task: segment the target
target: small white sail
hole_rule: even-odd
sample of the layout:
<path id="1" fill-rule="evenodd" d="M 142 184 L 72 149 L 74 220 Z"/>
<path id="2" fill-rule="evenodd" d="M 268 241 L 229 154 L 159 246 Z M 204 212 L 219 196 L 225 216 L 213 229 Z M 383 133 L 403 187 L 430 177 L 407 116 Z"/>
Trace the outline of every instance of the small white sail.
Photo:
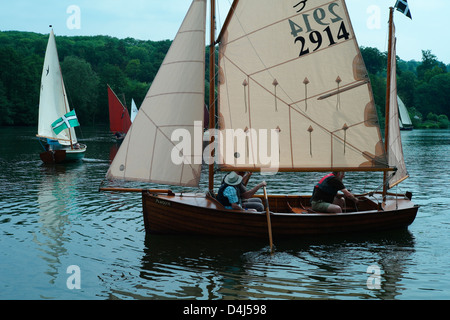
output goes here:
<path id="1" fill-rule="evenodd" d="M 405 105 L 398 95 L 397 98 L 397 100 L 399 111 L 400 128 L 403 129 L 408 129 L 412 127 L 412 122 L 408 112 Z"/>
<path id="2" fill-rule="evenodd" d="M 72 144 L 76 144 L 77 140 L 74 128 L 68 130 L 64 130 L 57 135 L 53 132 L 51 124 L 58 119 L 70 112 L 70 108 L 67 98 L 60 66 L 58 56 L 55 38 L 53 30 L 51 30 L 48 42 L 45 56 L 41 81 L 39 108 L 38 135 L 36 136 L 50 139 L 57 140 L 64 145 L 70 145 L 70 136 L 72 139 Z"/>
<path id="3" fill-rule="evenodd" d="M 353 30 L 344 1 L 317 0 L 313 1 L 269 0 L 246 0 L 238 2 L 230 13 L 228 27 L 222 31 L 220 39 L 219 74 L 220 129 L 264 130 L 275 129 L 279 131 L 279 143 L 280 171 L 313 171 L 337 169 L 360 170 L 375 170 L 388 167 L 368 75 Z M 225 168 L 252 168 L 252 163 L 239 164 L 237 158 L 227 163 L 230 153 L 224 138 L 222 159 Z M 261 145 L 251 136 L 247 150 L 260 152 Z M 254 172 L 264 166 L 257 154 L 249 157 L 254 163 Z M 271 147 L 266 146 L 270 154 Z"/>
<path id="4" fill-rule="evenodd" d="M 131 115 L 130 116 L 131 122 L 133 122 L 138 112 L 137 106 L 136 105 L 134 101 L 134 99 L 132 99 L 131 111 Z"/>
<path id="5" fill-rule="evenodd" d="M 205 66 L 205 38 L 206 16 L 206 0 L 195 0 L 192 4 L 143 102 L 135 119 L 111 165 L 106 178 L 113 179 L 135 180 L 173 185 L 194 186 L 199 185 L 202 160 L 203 112 L 204 108 Z M 179 143 L 184 143 L 185 148 L 180 148 Z M 195 136 L 199 137 L 198 142 L 194 141 Z M 181 164 L 177 161 L 182 157 Z M 180 142 L 176 139 L 186 139 Z M 184 133 L 184 138 L 179 137 Z M 193 126 L 198 123 L 198 127 Z"/>

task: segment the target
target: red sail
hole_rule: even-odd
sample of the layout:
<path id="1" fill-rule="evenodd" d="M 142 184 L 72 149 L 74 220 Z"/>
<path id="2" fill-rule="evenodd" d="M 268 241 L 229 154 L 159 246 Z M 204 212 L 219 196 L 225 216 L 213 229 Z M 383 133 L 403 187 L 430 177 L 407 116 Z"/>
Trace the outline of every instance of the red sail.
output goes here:
<path id="1" fill-rule="evenodd" d="M 131 125 L 130 117 L 127 109 L 124 107 L 111 88 L 108 85 L 108 96 L 109 108 L 110 126 L 110 130 L 114 133 L 118 132 L 123 134 L 127 133 L 128 130 Z"/>

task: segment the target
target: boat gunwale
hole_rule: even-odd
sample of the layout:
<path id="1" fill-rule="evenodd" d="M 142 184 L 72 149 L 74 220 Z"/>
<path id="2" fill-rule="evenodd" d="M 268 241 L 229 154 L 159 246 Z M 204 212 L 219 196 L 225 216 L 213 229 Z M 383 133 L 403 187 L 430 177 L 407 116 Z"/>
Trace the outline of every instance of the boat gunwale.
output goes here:
<path id="1" fill-rule="evenodd" d="M 80 144 L 80 148 L 76 149 L 61 149 L 59 150 L 64 150 L 68 153 L 73 153 L 71 154 L 78 153 L 82 153 L 86 152 L 87 148 L 87 145 L 83 144 Z"/>
<path id="2" fill-rule="evenodd" d="M 208 201 L 214 202 L 214 200 L 208 200 L 206 194 L 189 193 L 181 194 L 183 193 L 163 194 L 156 194 L 143 189 L 141 197 L 148 196 L 154 199 L 160 198 L 159 199 L 195 208 L 201 208 L 201 210 L 216 211 L 240 215 L 246 215 L 265 216 L 267 212 L 257 212 L 245 210 L 238 210 L 222 208 L 214 208 L 203 206 L 200 207 L 189 203 L 170 199 L 176 197 L 180 198 L 187 195 L 195 195 L 191 198 L 204 198 Z M 311 213 L 307 212 L 303 213 L 285 212 L 276 212 L 270 211 L 271 216 L 288 217 L 298 216 L 299 217 L 327 217 L 367 215 L 381 213 L 379 214 L 388 213 L 396 213 L 421 207 L 420 206 L 411 202 L 412 205 L 405 208 L 399 208 L 395 210 L 374 209 L 362 211 L 356 211 L 337 213 L 331 213 L 315 212 Z M 311 197 L 306 195 L 280 195 L 277 194 L 273 195 L 268 195 L 268 197 L 282 197 L 295 198 L 302 197 L 306 198 Z M 396 199 L 388 199 L 392 201 Z"/>

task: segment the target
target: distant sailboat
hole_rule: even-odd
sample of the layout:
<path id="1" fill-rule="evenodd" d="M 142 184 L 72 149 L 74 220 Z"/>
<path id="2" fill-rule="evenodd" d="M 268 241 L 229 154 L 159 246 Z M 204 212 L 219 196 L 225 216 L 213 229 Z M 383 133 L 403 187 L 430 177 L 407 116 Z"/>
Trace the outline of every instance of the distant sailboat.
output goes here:
<path id="1" fill-rule="evenodd" d="M 110 127 L 110 131 L 113 133 L 117 140 L 123 140 L 130 127 L 132 122 L 129 114 L 127 109 L 118 98 L 108 84 L 108 97 L 109 109 Z"/>
<path id="2" fill-rule="evenodd" d="M 410 117 L 405 105 L 398 95 L 397 100 L 399 112 L 399 120 L 400 130 L 413 130 L 413 125 Z"/>
<path id="3" fill-rule="evenodd" d="M 137 106 L 136 105 L 134 99 L 132 99 L 131 112 L 131 113 L 130 117 L 132 124 L 138 112 Z"/>
<path id="4" fill-rule="evenodd" d="M 215 24 L 213 19 L 211 24 L 210 71 L 210 128 L 215 129 L 215 63 L 214 59 L 215 43 L 220 43 L 218 79 L 219 132 L 225 137 L 228 131 L 275 130 L 279 137 L 278 149 L 267 148 L 279 156 L 279 172 L 377 171 L 386 173 L 384 185 L 389 189 L 388 179 L 405 179 L 401 170 L 395 171 L 403 160 L 403 154 L 391 158 L 390 154 L 399 151 L 395 143 L 401 143 L 398 131 L 388 132 L 389 142 L 383 143 L 368 75 L 353 30 L 344 0 L 289 1 L 285 0 L 235 0 L 217 41 L 214 36 Z M 206 0 L 194 0 L 159 70 L 132 126 L 107 172 L 106 178 L 193 187 L 199 186 L 203 152 L 201 146 L 204 111 L 204 51 Z M 372 231 L 406 227 L 414 221 L 419 208 L 405 195 L 389 195 L 384 189 L 382 201 L 372 200 L 370 194 L 362 195 L 357 206 L 347 203 L 344 213 L 336 214 L 311 212 L 310 195 L 269 195 L 265 213 L 225 209 L 214 197 L 214 164 L 209 163 L 209 191 L 205 193 L 175 193 L 166 189 L 134 189 L 100 188 L 109 191 L 141 191 L 145 229 L 149 233 L 171 234 L 169 233 L 261 237 L 296 237 L 308 234 L 325 234 L 360 231 Z M 218 156 L 218 168 L 223 171 L 261 171 L 270 167 L 252 152 L 260 141 L 250 134 L 246 138 L 246 147 L 243 154 L 227 148 L 226 138 L 219 140 L 217 150 L 211 133 L 209 156 L 214 149 Z M 191 148 L 179 149 L 171 137 L 176 130 L 183 130 L 193 139 L 187 143 Z M 397 112 L 388 117 L 398 125 Z M 173 161 L 174 154 L 183 158 L 178 163 Z M 211 7 L 213 17 L 216 3 L 212 0 Z M 396 83 L 391 82 L 390 93 Z"/>
<path id="5" fill-rule="evenodd" d="M 48 42 L 45 56 L 41 81 L 39 109 L 38 131 L 37 136 L 45 150 L 40 156 L 44 163 L 55 163 L 75 161 L 83 158 L 87 149 L 86 145 L 78 143 L 74 127 L 79 125 L 74 110 L 70 110 L 59 62 L 55 38 L 53 30 L 51 30 Z"/>

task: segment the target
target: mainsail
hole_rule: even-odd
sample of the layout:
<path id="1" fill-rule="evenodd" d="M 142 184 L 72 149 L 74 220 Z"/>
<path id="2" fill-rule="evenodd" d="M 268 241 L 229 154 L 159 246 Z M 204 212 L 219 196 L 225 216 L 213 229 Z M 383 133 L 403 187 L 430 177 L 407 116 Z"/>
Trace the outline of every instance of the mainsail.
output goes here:
<path id="1" fill-rule="evenodd" d="M 221 130 L 242 130 L 246 132 L 272 129 L 279 133 L 279 171 L 317 171 L 337 169 L 346 170 L 382 170 L 388 166 L 368 75 L 353 30 L 344 1 L 245 0 L 234 2 L 224 30 L 220 33 L 219 76 L 219 126 Z M 262 147 L 256 135 L 248 135 L 245 162 L 240 159 L 243 155 L 227 147 L 226 135 L 224 133 L 220 161 L 224 162 L 221 169 L 230 170 L 243 169 L 256 171 L 266 165 L 255 152 Z M 266 146 L 269 154 L 272 147 Z"/>
<path id="2" fill-rule="evenodd" d="M 192 4 L 143 102 L 135 119 L 109 169 L 106 178 L 113 179 L 135 180 L 166 184 L 188 186 L 195 186 L 199 184 L 202 160 L 203 112 L 204 107 L 205 75 L 205 38 L 206 16 L 206 0 L 195 0 Z M 190 147 L 183 148 L 179 147 L 178 139 L 182 142 Z M 199 140 L 193 140 L 199 130 Z M 183 159 L 179 164 L 180 153 Z"/>
<path id="3" fill-rule="evenodd" d="M 39 108 L 38 133 L 37 136 L 50 139 L 57 140 L 64 145 L 70 145 L 70 137 L 72 140 L 72 144 L 76 144 L 77 140 L 74 128 L 62 131 L 56 135 L 52 129 L 52 123 L 68 113 L 70 109 L 65 89 L 58 56 L 55 38 L 53 30 L 51 30 L 48 42 L 45 56 L 41 81 Z"/>

